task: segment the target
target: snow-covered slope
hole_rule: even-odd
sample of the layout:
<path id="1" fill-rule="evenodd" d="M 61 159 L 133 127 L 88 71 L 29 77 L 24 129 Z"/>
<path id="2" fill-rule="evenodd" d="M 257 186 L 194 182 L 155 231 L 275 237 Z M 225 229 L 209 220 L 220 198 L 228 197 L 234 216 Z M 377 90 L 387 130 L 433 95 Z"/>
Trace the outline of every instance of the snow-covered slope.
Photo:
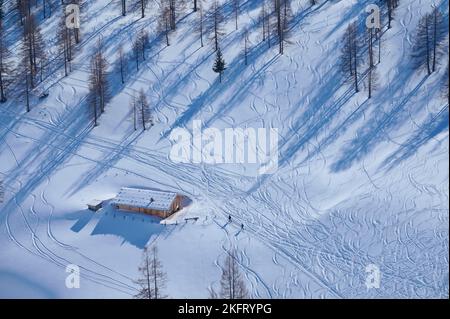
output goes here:
<path id="1" fill-rule="evenodd" d="M 5 193 L 0 209 L 0 297 L 103 297 L 126 298 L 136 294 L 135 281 L 144 246 L 157 244 L 168 279 L 167 293 L 174 298 L 208 298 L 210 288 L 218 288 L 223 260 L 231 246 L 238 248 L 241 267 L 253 298 L 448 297 L 449 190 L 448 185 L 448 103 L 439 92 L 445 68 L 429 77 L 411 68 L 410 53 L 419 17 L 431 10 L 430 0 L 401 1 L 392 28 L 384 33 L 378 87 L 370 101 L 365 91 L 355 94 L 352 85 L 344 83 L 338 67 L 342 35 L 350 21 L 366 19 L 365 7 L 374 1 L 322 1 L 311 7 L 308 1 L 294 1 L 290 42 L 282 56 L 260 40 L 259 0 L 241 1 L 240 29 L 235 32 L 233 19 L 228 20 L 221 46 L 228 66 L 222 84 L 211 70 L 215 57 L 210 44 L 202 48 L 194 31 L 195 15 L 186 9 L 168 48 L 156 35 L 157 13 L 151 9 L 143 20 L 138 11 L 121 17 L 119 1 L 87 1 L 83 4 L 82 41 L 69 76 L 64 78 L 62 68 L 37 88 L 50 90 L 47 100 L 34 99 L 31 113 L 25 113 L 20 90 L 16 87 L 8 103 L 0 105 L 0 175 Z M 170 134 L 176 127 L 192 128 L 193 120 L 201 120 L 205 127 L 273 128 L 279 129 L 279 168 L 274 174 L 255 177 L 246 165 L 177 164 L 170 160 Z M 86 203 L 93 199 L 111 199 L 122 186 L 164 189 L 188 195 L 194 202 L 165 226 L 149 217 L 119 212 L 108 206 L 97 215 L 86 210 Z M 112 97 L 98 127 L 93 128 L 87 102 L 89 61 L 99 38 L 103 39 L 113 81 Z M 135 73 L 131 61 L 126 83 L 122 87 L 116 67 L 117 50 L 121 42 L 129 52 L 134 36 L 145 27 L 152 36 L 147 59 Z M 153 108 L 156 123 L 148 132 L 134 131 L 129 106 L 131 96 L 143 88 Z M 81 289 L 66 289 L 66 265 L 75 264 L 81 268 Z M 56 52 L 54 30 L 59 18 L 57 13 L 40 25 L 52 52 Z M 373 264 L 381 269 L 380 289 L 366 289 L 366 266 Z M 242 30 L 250 30 L 251 50 L 247 67 L 242 56 Z M 11 23 L 8 39 L 11 48 L 19 46 L 19 38 Z M 448 0 L 437 2 L 448 17 Z M 199 217 L 198 221 L 184 222 L 185 217 Z M 224 9 L 231 16 L 229 2 Z"/>

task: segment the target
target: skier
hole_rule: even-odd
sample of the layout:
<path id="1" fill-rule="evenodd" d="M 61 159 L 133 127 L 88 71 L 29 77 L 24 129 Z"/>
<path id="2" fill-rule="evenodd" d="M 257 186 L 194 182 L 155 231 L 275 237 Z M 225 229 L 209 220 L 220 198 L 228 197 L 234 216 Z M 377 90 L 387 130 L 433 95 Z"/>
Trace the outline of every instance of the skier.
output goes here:
<path id="1" fill-rule="evenodd" d="M 229 216 L 228 221 L 230 224 L 232 222 L 232 218 L 230 214 Z"/>

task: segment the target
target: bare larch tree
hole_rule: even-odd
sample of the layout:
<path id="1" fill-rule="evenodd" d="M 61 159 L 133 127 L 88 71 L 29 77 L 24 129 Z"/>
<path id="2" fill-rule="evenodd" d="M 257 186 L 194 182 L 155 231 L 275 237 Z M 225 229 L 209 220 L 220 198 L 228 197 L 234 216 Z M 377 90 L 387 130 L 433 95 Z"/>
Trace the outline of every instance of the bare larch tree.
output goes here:
<path id="1" fill-rule="evenodd" d="M 90 105 L 93 110 L 94 120 L 94 125 L 97 126 L 98 122 L 99 115 L 105 111 L 105 107 L 109 99 L 109 86 L 107 72 L 107 62 L 104 56 L 103 51 L 103 45 L 101 41 L 98 40 L 97 49 L 94 55 L 92 56 L 90 68 L 91 68 L 89 80 L 89 91 L 88 100 Z"/>
<path id="2" fill-rule="evenodd" d="M 143 89 L 141 89 L 138 96 L 136 106 L 137 106 L 139 110 L 138 115 L 144 131 L 147 130 L 148 126 L 150 126 L 153 124 L 153 120 L 151 111 L 149 103 L 145 93 Z"/>
<path id="3" fill-rule="evenodd" d="M 0 103 L 3 103 L 7 101 L 6 91 L 7 83 L 11 76 L 12 69 L 11 54 L 6 45 L 5 36 L 5 32 L 3 26 L 3 13 L 4 12 L 0 11 Z M 0 10 L 2 7 L 0 5 Z"/>
<path id="4" fill-rule="evenodd" d="M 429 76 L 436 71 L 440 58 L 443 52 L 442 49 L 445 38 L 447 33 L 445 21 L 441 12 L 436 7 L 432 12 L 427 14 L 420 19 L 414 43 L 412 56 L 414 63 L 415 69 L 426 69 Z"/>
<path id="5" fill-rule="evenodd" d="M 356 93 L 359 92 L 358 79 L 358 68 L 360 64 L 359 51 L 358 37 L 357 30 L 357 23 L 353 21 L 347 28 L 344 34 L 343 41 L 343 46 L 341 52 L 341 58 L 340 60 L 342 73 L 346 79 L 352 79 L 354 83 Z"/>
<path id="6" fill-rule="evenodd" d="M 207 24 L 206 28 L 207 28 L 209 35 L 210 33 L 214 44 L 214 51 L 217 51 L 219 48 L 220 40 L 224 33 L 222 25 L 224 24 L 223 8 L 217 0 L 213 4 L 207 16 Z"/>
<path id="7" fill-rule="evenodd" d="M 141 276 L 136 282 L 139 286 L 139 293 L 134 298 L 141 299 L 163 299 L 167 297 L 164 293 L 164 289 L 166 288 L 167 276 L 163 269 L 162 264 L 158 257 L 158 251 L 156 245 L 149 251 L 147 247 L 143 250 L 143 258 L 142 263 L 139 269 Z"/>
<path id="8" fill-rule="evenodd" d="M 248 291 L 237 261 L 237 251 L 233 249 L 229 251 L 224 264 L 222 268 L 222 274 L 220 282 L 220 290 L 219 297 L 223 299 L 247 299 L 249 296 Z"/>

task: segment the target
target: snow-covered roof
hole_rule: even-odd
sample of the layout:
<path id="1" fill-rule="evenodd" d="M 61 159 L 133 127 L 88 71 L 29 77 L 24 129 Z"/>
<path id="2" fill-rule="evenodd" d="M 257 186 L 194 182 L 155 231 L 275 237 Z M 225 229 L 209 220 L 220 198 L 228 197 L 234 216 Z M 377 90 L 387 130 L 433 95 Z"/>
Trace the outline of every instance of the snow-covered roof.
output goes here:
<path id="1" fill-rule="evenodd" d="M 115 205 L 123 205 L 141 208 L 158 210 L 163 211 L 170 210 L 171 206 L 177 195 L 177 193 L 152 190 L 132 188 L 122 188 L 118 195 L 113 199 L 112 203 Z"/>
<path id="2" fill-rule="evenodd" d="M 97 206 L 103 203 L 103 201 L 102 200 L 94 199 L 95 200 L 90 200 L 92 201 L 88 202 L 88 206 Z"/>

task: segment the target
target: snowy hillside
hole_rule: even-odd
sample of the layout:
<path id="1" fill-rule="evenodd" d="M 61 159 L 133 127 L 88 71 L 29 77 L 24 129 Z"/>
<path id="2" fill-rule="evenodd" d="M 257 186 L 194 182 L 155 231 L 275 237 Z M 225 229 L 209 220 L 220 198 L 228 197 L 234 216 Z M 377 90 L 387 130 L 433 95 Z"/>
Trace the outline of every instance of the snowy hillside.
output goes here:
<path id="1" fill-rule="evenodd" d="M 221 83 L 213 68 L 216 57 L 213 35 L 208 28 L 213 0 L 203 0 L 205 20 L 204 47 L 200 44 L 199 13 L 192 10 L 192 0 L 178 13 L 176 30 L 169 32 L 170 47 L 161 31 L 159 1 L 150 1 L 142 19 L 139 1 L 129 1 L 128 13 L 122 17 L 120 0 L 81 1 L 80 43 L 74 45 L 74 55 L 67 77 L 57 35 L 63 9 L 59 1 L 52 1 L 53 15 L 44 19 L 41 6 L 33 7 L 45 45 L 48 65 L 42 79 L 30 93 L 30 112 L 26 112 L 25 82 L 18 74 L 8 86 L 8 100 L 0 105 L 0 179 L 4 195 L 0 199 L 0 296 L 50 298 L 133 298 L 144 248 L 156 246 L 167 278 L 166 294 L 172 298 L 206 298 L 219 289 L 223 263 L 232 246 L 236 249 L 239 267 L 251 298 L 444 298 L 449 296 L 449 194 L 448 101 L 441 89 L 446 79 L 448 52 L 448 0 L 400 0 L 389 30 L 384 12 L 380 62 L 376 64 L 377 84 L 368 100 L 365 25 L 367 5 L 384 1 L 366 0 L 292 1 L 283 56 L 274 35 L 271 47 L 262 39 L 261 0 L 240 0 L 237 31 L 232 1 L 219 0 L 224 18 L 220 46 L 227 67 Z M 205 128 L 274 128 L 278 130 L 277 169 L 267 174 L 258 174 L 255 164 L 180 163 L 173 160 L 174 133 L 183 129 L 192 133 L 195 121 L 201 121 Z M 190 205 L 161 223 L 159 218 L 116 210 L 110 202 L 124 186 L 169 191 L 190 197 Z M 433 74 L 414 68 L 412 58 L 419 19 L 431 11 L 434 3 L 442 13 L 446 27 L 441 60 Z M 96 127 L 89 98 L 91 59 L 101 47 L 107 64 L 110 97 Z M 351 81 L 346 81 L 340 67 L 344 33 L 353 20 L 360 26 L 361 60 L 358 94 Z M 14 0 L 4 0 L 3 39 L 11 54 L 12 65 L 18 65 L 23 30 Z M 144 131 L 139 122 L 135 131 L 130 101 L 143 90 L 150 106 L 154 125 Z M 149 33 L 148 47 L 136 68 L 133 43 L 143 29 Z M 79 290 L 66 288 L 67 265 L 78 265 L 81 278 Z M 382 278 L 378 288 L 367 288 L 367 267 L 378 266 Z M 95 199 L 106 200 L 103 209 L 94 214 L 85 205 Z M 119 51 L 122 45 L 125 58 L 124 85 L 121 80 Z M 248 64 L 245 63 L 245 32 L 248 36 Z"/>

